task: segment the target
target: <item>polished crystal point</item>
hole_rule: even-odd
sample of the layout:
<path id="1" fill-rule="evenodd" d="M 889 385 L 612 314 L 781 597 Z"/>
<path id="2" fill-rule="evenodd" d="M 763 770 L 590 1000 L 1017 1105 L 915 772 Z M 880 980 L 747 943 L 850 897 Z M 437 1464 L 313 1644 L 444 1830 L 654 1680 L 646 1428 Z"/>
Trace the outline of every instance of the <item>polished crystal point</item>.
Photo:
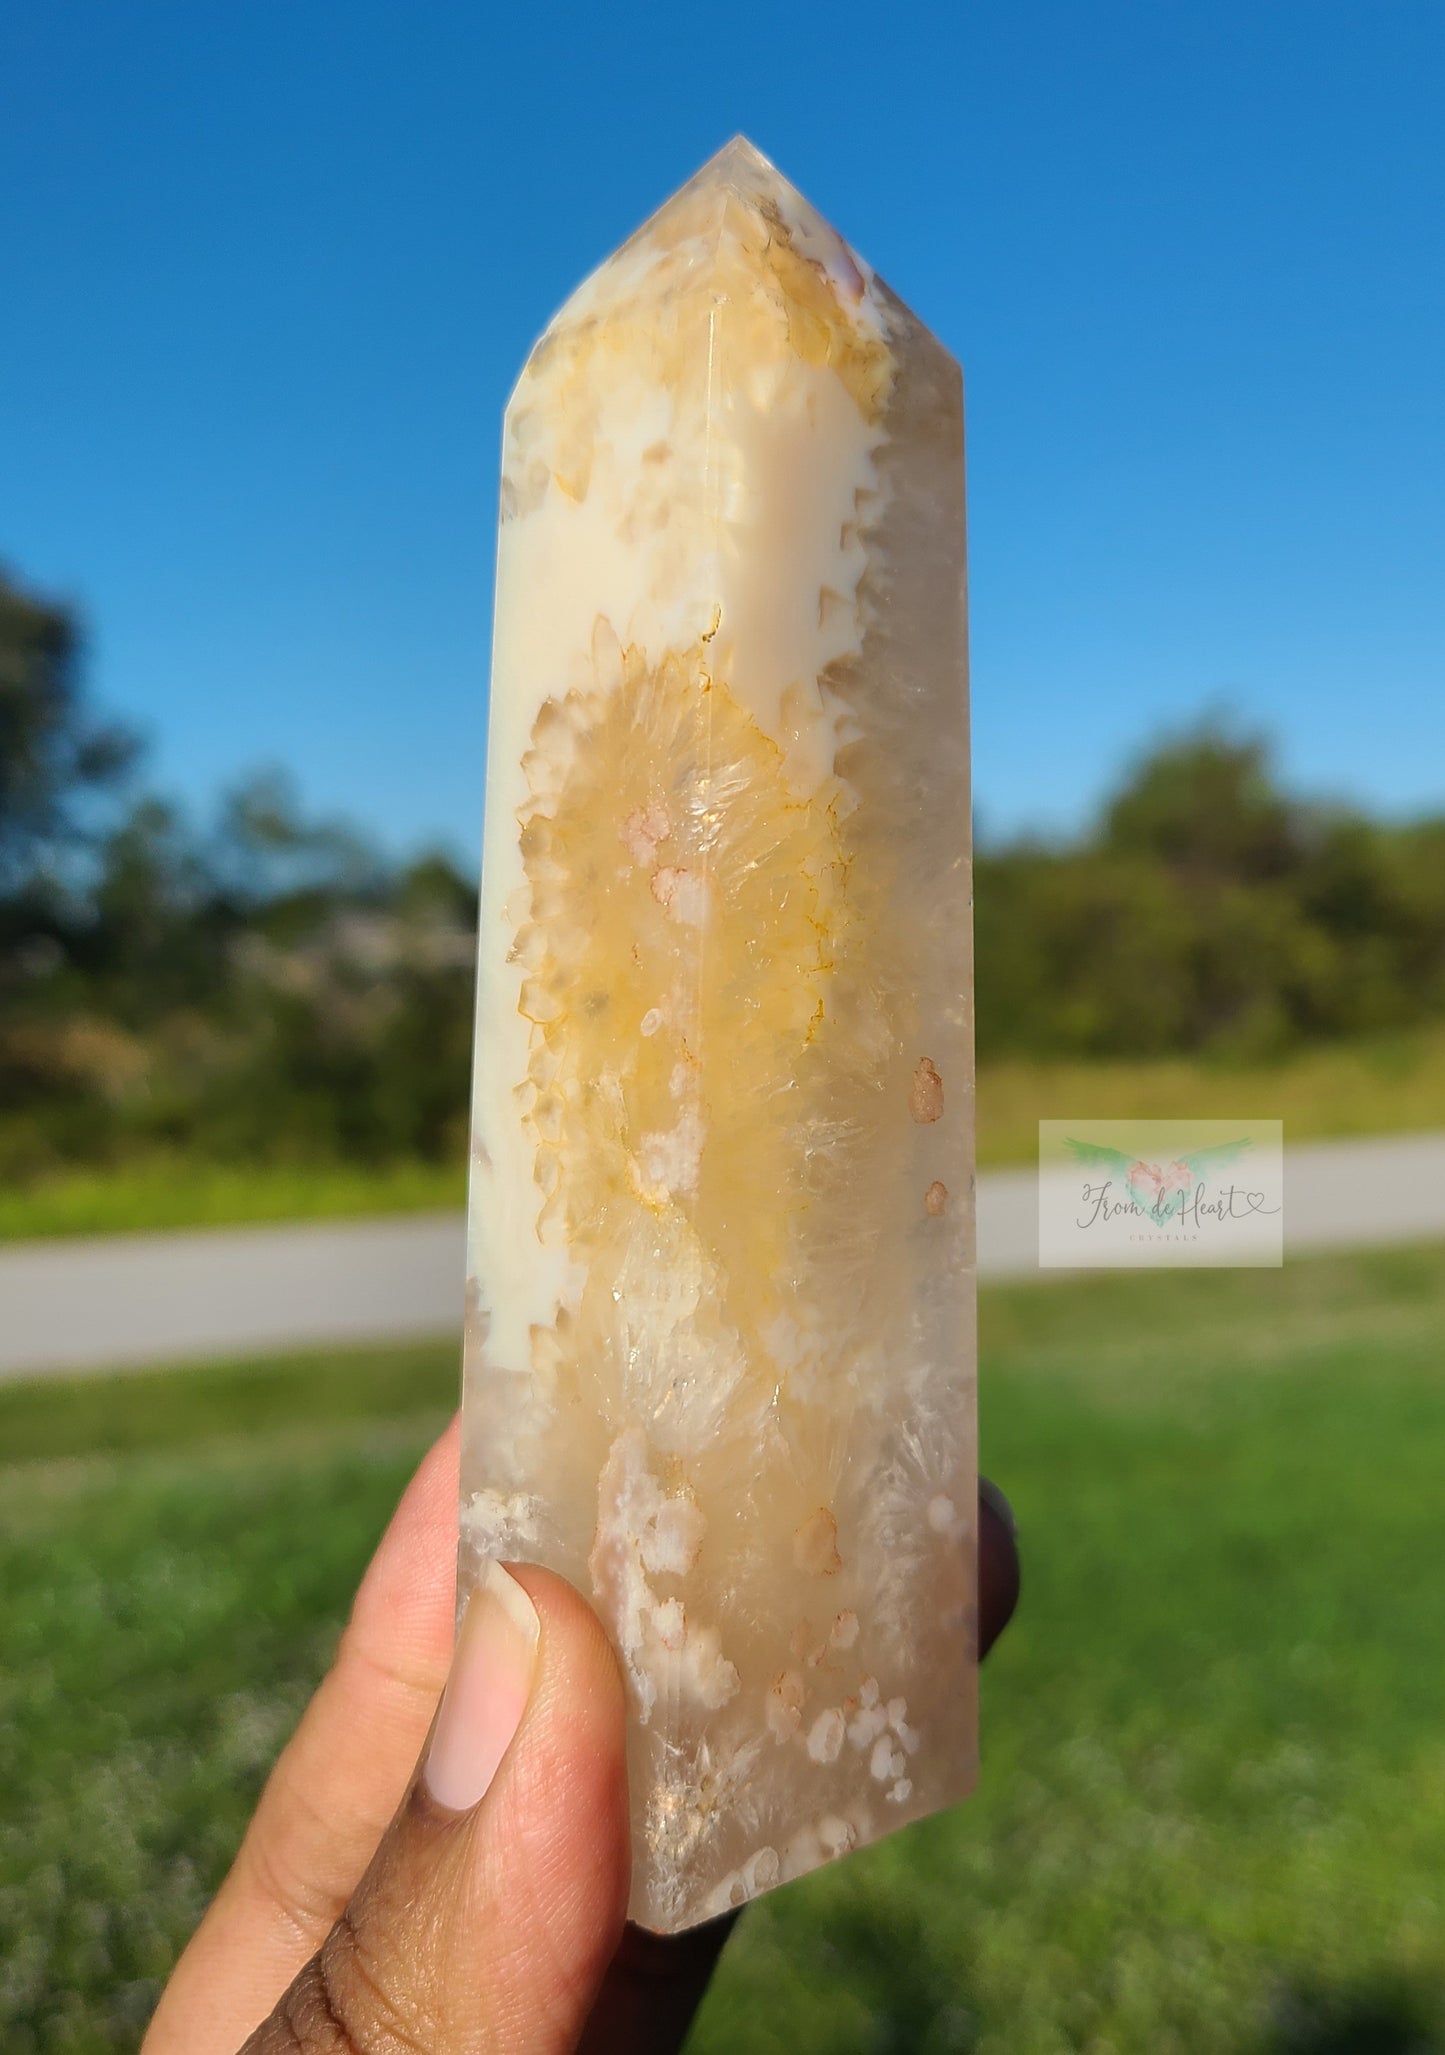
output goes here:
<path id="1" fill-rule="evenodd" d="M 635 1919 L 659 1931 L 686 1927 L 961 1797 L 974 1770 L 975 1524 L 972 999 L 961 378 L 952 357 L 764 158 L 741 138 L 726 147 L 573 295 L 532 352 L 506 411 L 481 915 L 463 1473 L 463 1588 L 490 1555 L 545 1563 L 587 1593 L 613 1637 L 630 1697 Z"/>

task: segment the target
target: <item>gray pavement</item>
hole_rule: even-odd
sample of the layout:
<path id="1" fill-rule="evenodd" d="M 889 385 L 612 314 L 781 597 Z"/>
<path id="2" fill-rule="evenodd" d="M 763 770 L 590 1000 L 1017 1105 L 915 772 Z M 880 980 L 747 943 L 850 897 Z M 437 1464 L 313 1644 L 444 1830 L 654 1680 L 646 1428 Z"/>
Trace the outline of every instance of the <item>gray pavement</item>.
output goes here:
<path id="1" fill-rule="evenodd" d="M 461 1215 L 436 1213 L 347 1222 L 50 1241 L 0 1247 L 0 1377 L 248 1354 L 337 1342 L 405 1339 L 460 1330 L 465 1235 Z M 1445 1132 L 1420 1135 L 1299 1145 L 1286 1150 L 1286 1253 L 1445 1238 Z M 979 1180 L 979 1271 L 983 1278 L 1057 1277 L 1068 1273 L 1038 1271 L 1034 1172 L 1022 1170 L 985 1173 Z"/>
<path id="2" fill-rule="evenodd" d="M 461 1214 L 446 1212 L 351 1221 L 45 1241 L 0 1247 L 0 1377 L 90 1367 L 121 1367 L 361 1340 L 407 1339 L 460 1328 L 465 1230 Z"/>
<path id="3" fill-rule="evenodd" d="M 1318 1251 L 1445 1239 L 1445 1131 L 1421 1134 L 1300 1144 L 1285 1148 L 1285 1256 Z M 1063 1270 L 1040 1271 L 1037 1264 L 1037 1207 L 1035 1170 L 1023 1169 L 987 1173 L 979 1179 L 978 1264 L 980 1277 L 1049 1279 L 1071 1274 Z"/>

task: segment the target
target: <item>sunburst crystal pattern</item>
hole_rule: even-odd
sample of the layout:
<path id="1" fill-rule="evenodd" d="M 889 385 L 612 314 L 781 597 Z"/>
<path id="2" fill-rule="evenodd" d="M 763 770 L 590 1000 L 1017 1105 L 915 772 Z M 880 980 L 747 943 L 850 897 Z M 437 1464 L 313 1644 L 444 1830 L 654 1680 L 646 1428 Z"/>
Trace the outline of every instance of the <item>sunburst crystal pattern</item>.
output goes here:
<path id="1" fill-rule="evenodd" d="M 798 1258 L 796 1231 L 808 1203 L 806 1129 L 830 1104 L 829 990 L 836 960 L 856 947 L 839 790 L 825 802 L 790 799 L 778 750 L 707 667 L 706 646 L 652 665 L 599 620 L 593 639 L 601 683 L 545 703 L 534 726 L 520 844 L 532 902 L 514 947 L 526 973 L 518 1003 L 533 1029 L 522 1113 L 535 1142 L 539 1238 L 558 1241 L 586 1263 L 588 1280 L 568 1337 L 591 1375 L 644 1384 L 660 1444 L 702 1442 L 723 1392 L 710 1371 L 696 1403 L 674 1383 L 657 1391 L 659 1364 L 638 1361 L 629 1336 L 642 1279 L 615 1301 L 640 1236 L 647 1241 L 654 1297 L 674 1298 L 678 1275 L 699 1281 L 682 1361 L 665 1367 L 685 1386 L 687 1357 L 727 1358 L 736 1374 L 772 1375 L 762 1335 L 789 1306 Z"/>

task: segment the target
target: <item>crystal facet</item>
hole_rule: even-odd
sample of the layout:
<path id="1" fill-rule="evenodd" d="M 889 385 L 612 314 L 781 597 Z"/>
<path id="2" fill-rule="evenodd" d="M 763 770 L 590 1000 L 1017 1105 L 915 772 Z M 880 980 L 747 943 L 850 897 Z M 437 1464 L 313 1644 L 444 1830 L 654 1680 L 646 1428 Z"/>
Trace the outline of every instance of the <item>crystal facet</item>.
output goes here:
<path id="1" fill-rule="evenodd" d="M 973 1094 L 961 379 L 950 354 L 758 153 L 739 138 L 714 159 L 573 295 L 531 354 L 506 412 L 481 914 L 462 1505 L 463 1586 L 489 1555 L 546 1563 L 589 1595 L 614 1638 L 630 1695 L 635 1919 L 664 1932 L 704 1919 L 965 1794 L 974 1766 Z"/>

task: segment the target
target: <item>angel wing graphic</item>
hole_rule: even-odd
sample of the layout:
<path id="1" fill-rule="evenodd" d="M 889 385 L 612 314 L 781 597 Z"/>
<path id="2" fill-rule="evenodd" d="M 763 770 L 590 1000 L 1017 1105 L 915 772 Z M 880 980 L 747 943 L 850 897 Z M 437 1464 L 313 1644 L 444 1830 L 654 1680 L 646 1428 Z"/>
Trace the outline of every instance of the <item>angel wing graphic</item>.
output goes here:
<path id="1" fill-rule="evenodd" d="M 1114 1148 L 1066 1137 L 1065 1144 L 1078 1162 L 1091 1171 L 1100 1172 L 1110 1181 L 1117 1180 L 1143 1209 L 1152 1210 L 1157 1203 L 1162 1189 L 1162 1172 L 1159 1167 Z"/>
<path id="2" fill-rule="evenodd" d="M 1247 1136 L 1236 1141 L 1198 1150 L 1178 1160 L 1191 1173 L 1193 1181 L 1202 1182 L 1218 1171 L 1234 1163 L 1254 1145 Z"/>
<path id="3" fill-rule="evenodd" d="M 1110 1147 L 1066 1137 L 1065 1146 L 1081 1164 L 1090 1169 L 1104 1170 L 1111 1176 L 1125 1177 L 1136 1159 L 1128 1154 Z"/>
<path id="4" fill-rule="evenodd" d="M 1160 1165 L 1113 1148 L 1066 1137 L 1065 1144 L 1077 1161 L 1092 1171 L 1103 1171 L 1110 1180 L 1117 1178 L 1145 1211 L 1172 1211 L 1176 1193 L 1181 1205 L 1186 1194 L 1211 1175 L 1233 1163 L 1253 1145 L 1247 1138 L 1194 1151 Z"/>

